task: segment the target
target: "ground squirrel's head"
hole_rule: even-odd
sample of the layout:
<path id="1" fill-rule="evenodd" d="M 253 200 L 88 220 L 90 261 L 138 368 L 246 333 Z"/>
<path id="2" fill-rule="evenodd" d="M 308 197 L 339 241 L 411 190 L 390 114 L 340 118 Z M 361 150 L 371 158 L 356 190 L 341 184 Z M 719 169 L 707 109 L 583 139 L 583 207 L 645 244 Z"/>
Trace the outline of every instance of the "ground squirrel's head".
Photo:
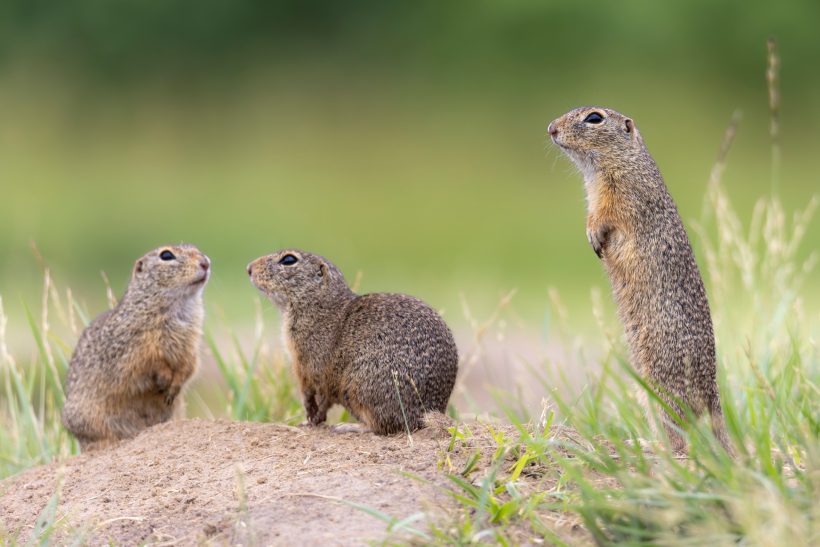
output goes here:
<path id="1" fill-rule="evenodd" d="M 548 128 L 548 133 L 553 141 L 572 159 L 587 179 L 591 179 L 595 172 L 602 168 L 618 168 L 620 162 L 627 162 L 641 155 L 644 149 L 643 141 L 632 119 L 616 111 L 600 107 L 580 107 L 572 110 L 551 122 Z"/>
<path id="2" fill-rule="evenodd" d="M 210 271 L 210 259 L 194 246 L 189 244 L 162 246 L 149 252 L 135 262 L 128 291 L 139 295 L 157 294 L 167 298 L 182 298 L 200 294 L 209 277 Z"/>
<path id="3" fill-rule="evenodd" d="M 286 249 L 256 259 L 247 266 L 247 271 L 253 284 L 279 307 L 305 305 L 336 300 L 352 294 L 341 272 L 328 260 L 321 256 L 295 249 Z"/>

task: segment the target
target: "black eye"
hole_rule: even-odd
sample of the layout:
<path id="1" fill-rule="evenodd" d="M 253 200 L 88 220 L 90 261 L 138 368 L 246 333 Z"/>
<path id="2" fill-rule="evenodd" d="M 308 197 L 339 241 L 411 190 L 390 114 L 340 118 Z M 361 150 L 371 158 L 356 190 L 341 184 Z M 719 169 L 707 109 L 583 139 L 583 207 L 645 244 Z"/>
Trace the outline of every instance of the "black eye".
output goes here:
<path id="1" fill-rule="evenodd" d="M 291 254 L 287 254 L 279 260 L 279 264 L 286 265 L 291 265 L 295 264 L 298 260 L 297 257 Z"/>
<path id="2" fill-rule="evenodd" d="M 601 123 L 604 119 L 603 115 L 598 112 L 592 112 L 587 115 L 583 121 L 586 123 L 597 124 Z"/>
<path id="3" fill-rule="evenodd" d="M 172 252 L 168 250 L 165 250 L 161 252 L 159 256 L 161 260 L 166 261 L 174 260 L 176 257 Z"/>

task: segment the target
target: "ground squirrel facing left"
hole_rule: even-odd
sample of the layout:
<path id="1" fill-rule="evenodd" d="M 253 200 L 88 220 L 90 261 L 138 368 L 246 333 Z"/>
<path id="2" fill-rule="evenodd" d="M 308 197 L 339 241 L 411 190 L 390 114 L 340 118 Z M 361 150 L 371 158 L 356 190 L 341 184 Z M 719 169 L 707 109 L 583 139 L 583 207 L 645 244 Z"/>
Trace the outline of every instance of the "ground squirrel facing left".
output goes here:
<path id="1" fill-rule="evenodd" d="M 254 261 L 247 267 L 252 283 L 283 311 L 283 333 L 303 395 L 308 422 L 313 425 L 324 423 L 330 405 L 341 404 L 374 433 L 387 434 L 418 430 L 425 425 L 425 413 L 429 411 L 445 412 L 456 379 L 458 359 L 457 349 L 451 332 L 439 314 L 423 302 L 409 295 L 378 293 L 358 296 L 348 286 L 341 272 L 324 257 L 295 249 L 286 249 Z"/>
<path id="2" fill-rule="evenodd" d="M 210 259 L 193 245 L 183 245 L 156 248 L 136 261 L 127 290 L 116 307 L 98 316 L 83 332 L 71 359 L 66 382 L 66 399 L 62 416 L 65 427 L 77 437 L 83 450 L 100 447 L 118 440 L 130 438 L 150 426 L 170 420 L 181 408 L 181 391 L 198 367 L 198 355 L 203 317 L 202 291 L 210 275 Z"/>
<path id="3" fill-rule="evenodd" d="M 553 140 L 574 162 L 584 177 L 588 208 L 587 237 L 596 255 L 601 259 L 610 279 L 620 318 L 624 326 L 634 365 L 678 414 L 683 415 L 675 401 L 682 401 L 696 416 L 709 412 L 715 437 L 732 453 L 723 417 L 716 378 L 715 345 L 710 311 L 704 286 L 682 221 L 657 166 L 632 119 L 608 108 L 584 107 L 572 110 L 549 124 L 548 132 Z M 685 440 L 671 420 L 667 419 L 663 423 L 675 451 L 685 450 Z"/>

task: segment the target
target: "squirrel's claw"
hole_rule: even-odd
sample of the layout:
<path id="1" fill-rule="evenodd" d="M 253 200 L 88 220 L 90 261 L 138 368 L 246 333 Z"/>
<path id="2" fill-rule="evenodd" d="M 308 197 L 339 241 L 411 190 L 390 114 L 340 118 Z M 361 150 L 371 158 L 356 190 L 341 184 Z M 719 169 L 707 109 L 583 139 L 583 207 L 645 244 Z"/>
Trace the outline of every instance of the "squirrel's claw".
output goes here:
<path id="1" fill-rule="evenodd" d="M 176 398 L 179 394 L 181 390 L 181 386 L 172 386 L 166 391 L 165 396 L 165 401 L 168 406 L 171 406 L 174 402 Z"/>
<path id="2" fill-rule="evenodd" d="M 608 240 L 611 229 L 607 226 L 603 226 L 596 229 L 587 229 L 587 238 L 595 253 L 599 259 L 603 259 L 604 248 Z"/>

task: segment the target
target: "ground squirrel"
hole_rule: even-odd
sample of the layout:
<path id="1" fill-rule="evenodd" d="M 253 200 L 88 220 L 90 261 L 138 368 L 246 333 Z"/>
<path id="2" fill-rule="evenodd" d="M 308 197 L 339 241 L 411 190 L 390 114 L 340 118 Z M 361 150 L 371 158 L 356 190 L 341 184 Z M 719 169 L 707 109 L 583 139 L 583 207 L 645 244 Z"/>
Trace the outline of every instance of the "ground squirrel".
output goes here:
<path id="1" fill-rule="evenodd" d="M 574 161 L 584 178 L 588 206 L 587 235 L 590 244 L 607 271 L 636 368 L 679 414 L 681 410 L 673 401 L 682 401 L 697 416 L 709 412 L 714 435 L 731 452 L 721 407 L 716 376 L 715 346 L 709 306 L 701 277 L 681 219 L 659 171 L 632 119 L 607 108 L 585 107 L 575 109 L 550 123 L 548 131 L 553 141 Z M 685 451 L 686 441 L 667 416 L 663 424 L 675 451 Z"/>
<path id="2" fill-rule="evenodd" d="M 337 403 L 343 405 L 365 426 L 377 434 L 388 434 L 419 429 L 424 426 L 425 411 L 445 412 L 456 379 L 458 358 L 457 349 L 451 332 L 438 313 L 417 298 L 401 294 L 370 294 L 359 296 L 349 288 L 341 272 L 328 260 L 320 256 L 294 249 L 287 249 L 255 260 L 247 266 L 252 283 L 282 310 L 283 333 L 302 391 L 308 422 L 313 425 L 325 422 L 328 408 Z"/>
<path id="3" fill-rule="evenodd" d="M 132 437 L 147 427 L 169 420 L 181 407 L 180 391 L 196 370 L 203 315 L 202 290 L 209 277 L 210 260 L 193 245 L 164 246 L 147 253 L 135 263 L 127 290 L 116 307 L 98 316 L 83 332 L 71 359 L 66 384 L 66 399 L 62 414 L 64 426 L 77 437 L 83 450 L 103 446 L 118 440 Z"/>

